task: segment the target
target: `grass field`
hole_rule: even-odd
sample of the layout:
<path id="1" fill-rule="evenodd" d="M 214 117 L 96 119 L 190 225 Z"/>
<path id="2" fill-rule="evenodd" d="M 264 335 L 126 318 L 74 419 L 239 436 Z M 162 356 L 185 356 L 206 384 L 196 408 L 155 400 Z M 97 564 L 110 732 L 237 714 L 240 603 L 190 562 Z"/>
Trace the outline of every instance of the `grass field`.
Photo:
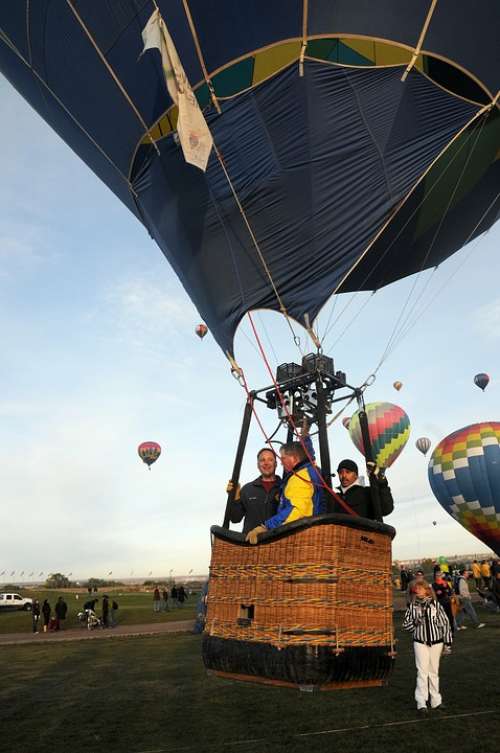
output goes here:
<path id="1" fill-rule="evenodd" d="M 329 751 L 382 753 L 387 751 L 437 753 L 496 753 L 500 750 L 499 697 L 499 660 L 500 616 L 480 613 L 488 625 L 481 631 L 467 630 L 458 634 L 451 656 L 442 659 L 441 682 L 447 713 L 431 712 L 429 720 L 417 719 L 413 697 L 415 673 L 410 637 L 398 631 L 398 657 L 390 683 L 386 688 L 349 690 L 315 694 L 225 681 L 207 675 L 200 661 L 200 636 L 175 635 L 42 645 L 1 646 L 2 670 L 0 685 L 0 750 L 10 753 L 27 753 L 33 749 L 40 753 L 173 753 L 179 751 L 254 751 L 258 753 Z"/>
<path id="2" fill-rule="evenodd" d="M 131 625 L 153 623 L 194 618 L 199 594 L 191 595 L 182 608 L 172 608 L 168 612 L 154 613 L 152 607 L 152 593 L 140 592 L 110 591 L 109 595 L 111 599 L 115 599 L 119 605 L 117 613 L 117 623 Z M 38 590 L 36 591 L 23 591 L 24 595 L 33 598 L 38 598 L 41 604 L 46 597 L 52 608 L 53 614 L 57 596 L 62 595 L 68 606 L 68 614 L 64 625 L 65 629 L 78 627 L 77 615 L 89 597 L 87 593 L 80 593 L 77 600 L 76 593 L 68 592 Z M 32 620 L 30 612 L 0 612 L 0 634 L 23 632 L 28 632 L 32 630 Z M 96 594 L 99 599 L 96 609 L 99 616 L 104 592 Z"/>

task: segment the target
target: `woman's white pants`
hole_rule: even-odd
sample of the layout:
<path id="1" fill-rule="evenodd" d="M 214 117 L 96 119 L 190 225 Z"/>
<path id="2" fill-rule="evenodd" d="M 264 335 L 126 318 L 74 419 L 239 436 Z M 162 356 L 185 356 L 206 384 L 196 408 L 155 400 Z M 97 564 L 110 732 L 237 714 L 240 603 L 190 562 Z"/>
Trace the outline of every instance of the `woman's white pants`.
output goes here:
<path id="1" fill-rule="evenodd" d="M 417 703 L 417 708 L 425 707 L 428 700 L 430 699 L 431 707 L 435 708 L 441 704 L 442 698 L 439 689 L 439 664 L 441 655 L 443 648 L 443 642 L 430 646 L 416 642 L 414 642 L 415 657 L 417 672 L 417 677 L 415 693 L 415 699 Z"/>

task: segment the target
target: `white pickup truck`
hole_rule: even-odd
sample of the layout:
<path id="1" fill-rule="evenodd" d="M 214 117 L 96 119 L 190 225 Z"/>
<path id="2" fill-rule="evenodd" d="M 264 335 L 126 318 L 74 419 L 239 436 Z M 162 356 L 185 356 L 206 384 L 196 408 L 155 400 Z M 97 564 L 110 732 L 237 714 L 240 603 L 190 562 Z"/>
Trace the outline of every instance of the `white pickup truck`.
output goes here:
<path id="1" fill-rule="evenodd" d="M 32 598 L 23 597 L 16 593 L 0 593 L 0 611 L 15 610 L 31 611 L 32 607 Z"/>

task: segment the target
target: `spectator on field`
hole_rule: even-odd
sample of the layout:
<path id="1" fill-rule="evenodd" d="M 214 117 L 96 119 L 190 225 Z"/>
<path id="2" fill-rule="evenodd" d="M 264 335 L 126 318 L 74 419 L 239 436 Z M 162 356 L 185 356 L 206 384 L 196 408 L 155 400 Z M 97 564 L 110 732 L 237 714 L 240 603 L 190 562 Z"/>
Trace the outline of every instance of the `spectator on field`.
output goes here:
<path id="1" fill-rule="evenodd" d="M 178 590 L 174 583 L 171 589 L 171 594 L 172 606 L 174 607 L 178 606 Z"/>
<path id="2" fill-rule="evenodd" d="M 434 579 L 432 585 L 437 600 L 443 608 L 449 621 L 451 630 L 453 635 L 455 628 L 455 621 L 452 610 L 451 598 L 453 594 L 453 590 L 441 570 L 437 570 L 434 574 Z M 445 646 L 444 653 L 450 653 L 451 651 L 450 647 Z"/>
<path id="3" fill-rule="evenodd" d="M 116 600 L 112 600 L 110 612 L 110 625 L 111 627 L 115 627 L 117 623 L 116 617 L 116 613 L 119 608 L 119 605 Z"/>
<path id="4" fill-rule="evenodd" d="M 46 633 L 49 627 L 51 615 L 51 607 L 47 599 L 45 599 L 42 605 L 42 609 L 41 609 L 43 617 L 43 632 Z"/>
<path id="5" fill-rule="evenodd" d="M 62 624 L 66 618 L 68 607 L 62 596 L 59 596 L 55 606 L 56 631 L 63 629 Z"/>
<path id="6" fill-rule="evenodd" d="M 153 611 L 156 612 L 160 612 L 161 606 L 161 599 L 160 592 L 158 586 L 156 586 L 153 593 Z"/>
<path id="7" fill-rule="evenodd" d="M 403 629 L 411 631 L 413 635 L 413 642 L 417 675 L 415 698 L 417 705 L 417 711 L 420 716 L 428 716 L 427 702 L 430 700 L 431 709 L 444 709 L 439 684 L 439 665 L 444 646 L 451 647 L 452 639 L 450 624 L 442 607 L 436 599 L 432 588 L 425 580 L 415 583 L 414 600 L 408 605 L 402 625 Z"/>
<path id="8" fill-rule="evenodd" d="M 209 582 L 207 579 L 203 584 L 197 605 L 196 622 L 195 621 L 194 633 L 199 634 L 203 632 L 205 626 L 206 620 L 207 605 L 208 595 L 208 588 Z"/>
<path id="9" fill-rule="evenodd" d="M 406 591 L 408 586 L 408 574 L 406 569 L 402 566 L 400 570 L 400 590 L 402 591 Z"/>
<path id="10" fill-rule="evenodd" d="M 474 627 L 478 629 L 485 627 L 484 623 L 481 623 L 473 606 L 470 593 L 467 582 L 469 575 L 468 571 L 463 568 L 460 571 L 460 576 L 458 580 L 458 595 L 460 600 L 461 610 L 457 615 L 456 620 L 457 626 L 457 630 L 463 630 L 468 628 L 464 625 L 465 615 L 467 615 L 471 620 Z"/>
<path id="11" fill-rule="evenodd" d="M 415 586 L 425 581 L 423 569 L 417 569 L 414 575 L 412 572 L 412 577 L 408 584 L 407 591 L 407 605 L 415 599 Z"/>
<path id="12" fill-rule="evenodd" d="M 474 580 L 476 588 L 477 589 L 481 588 L 481 567 L 477 560 L 475 559 L 472 563 L 471 567 Z"/>
<path id="13" fill-rule="evenodd" d="M 187 595 L 183 585 L 182 585 L 178 588 L 177 593 L 177 599 L 179 604 L 182 608 L 184 602 L 187 598 Z"/>
<path id="14" fill-rule="evenodd" d="M 37 634 L 39 633 L 40 613 L 41 615 L 39 601 L 36 599 L 34 599 L 32 605 L 32 625 L 33 633 Z"/>
<path id="15" fill-rule="evenodd" d="M 102 601 L 102 622 L 103 628 L 109 627 L 109 599 L 108 595 L 104 595 Z"/>
<path id="16" fill-rule="evenodd" d="M 164 588 L 162 592 L 162 609 L 165 611 L 169 611 L 169 604 L 168 606 L 169 598 L 169 593 L 167 588 Z"/>
<path id="17" fill-rule="evenodd" d="M 489 562 L 484 559 L 481 563 L 481 574 L 483 582 L 485 588 L 489 589 L 490 587 L 491 570 Z"/>

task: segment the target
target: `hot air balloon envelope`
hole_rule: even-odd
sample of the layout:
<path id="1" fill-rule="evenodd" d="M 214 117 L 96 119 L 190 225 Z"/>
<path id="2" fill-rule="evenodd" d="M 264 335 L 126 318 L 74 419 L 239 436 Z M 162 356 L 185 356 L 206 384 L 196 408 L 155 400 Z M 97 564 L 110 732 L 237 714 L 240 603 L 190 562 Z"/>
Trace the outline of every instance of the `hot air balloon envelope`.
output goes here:
<path id="1" fill-rule="evenodd" d="M 403 384 L 401 381 L 396 381 L 393 383 L 393 387 L 398 391 L 402 388 Z"/>
<path id="2" fill-rule="evenodd" d="M 428 472 L 431 488 L 438 501 L 446 511 L 469 531 L 500 556 L 500 422 L 482 422 L 465 427 L 447 436 L 437 445 L 430 459 Z"/>
<path id="3" fill-rule="evenodd" d="M 421 437 L 417 439 L 415 444 L 417 448 L 422 454 L 426 455 L 431 446 L 431 442 L 429 438 L 425 437 Z"/>
<path id="4" fill-rule="evenodd" d="M 164 253 L 223 351 L 232 353 L 234 332 L 246 311 L 262 308 L 284 310 L 297 321 L 313 320 L 333 291 L 373 290 L 425 268 L 434 267 L 496 221 L 500 162 L 497 158 L 500 121 L 494 107 L 484 112 L 500 87 L 500 67 L 497 60 L 500 5 L 495 1 L 440 0 L 427 18 L 431 2 L 344 0 L 250 2 L 246 0 L 126 2 L 122 0 L 24 3 L 0 2 L 0 71 L 147 228 Z M 186 163 L 175 131 L 178 111 L 167 88 L 158 49 L 144 50 L 142 34 L 156 5 L 161 13 L 223 161 L 212 148 L 206 173 Z M 427 29 L 421 57 L 401 81 L 423 29 Z"/>
<path id="5" fill-rule="evenodd" d="M 200 339 L 203 339 L 206 335 L 208 331 L 208 327 L 203 323 L 196 326 L 195 331 L 197 335 Z"/>
<path id="6" fill-rule="evenodd" d="M 488 374 L 484 373 L 477 373 L 474 378 L 474 382 L 480 389 L 484 391 L 490 380 L 490 378 Z"/>
<path id="7" fill-rule="evenodd" d="M 373 456 L 378 466 L 386 468 L 392 465 L 404 448 L 408 440 L 410 432 L 410 424 L 408 416 L 402 408 L 393 404 L 384 402 L 375 402 L 366 405 L 366 411 Z M 351 417 L 349 432 L 352 440 L 360 452 L 364 454 L 364 450 L 358 411 Z"/>
<path id="8" fill-rule="evenodd" d="M 161 453 L 161 447 L 158 443 L 154 442 L 147 441 L 140 444 L 138 448 L 138 453 L 144 463 L 148 465 L 149 467 L 157 460 Z"/>

